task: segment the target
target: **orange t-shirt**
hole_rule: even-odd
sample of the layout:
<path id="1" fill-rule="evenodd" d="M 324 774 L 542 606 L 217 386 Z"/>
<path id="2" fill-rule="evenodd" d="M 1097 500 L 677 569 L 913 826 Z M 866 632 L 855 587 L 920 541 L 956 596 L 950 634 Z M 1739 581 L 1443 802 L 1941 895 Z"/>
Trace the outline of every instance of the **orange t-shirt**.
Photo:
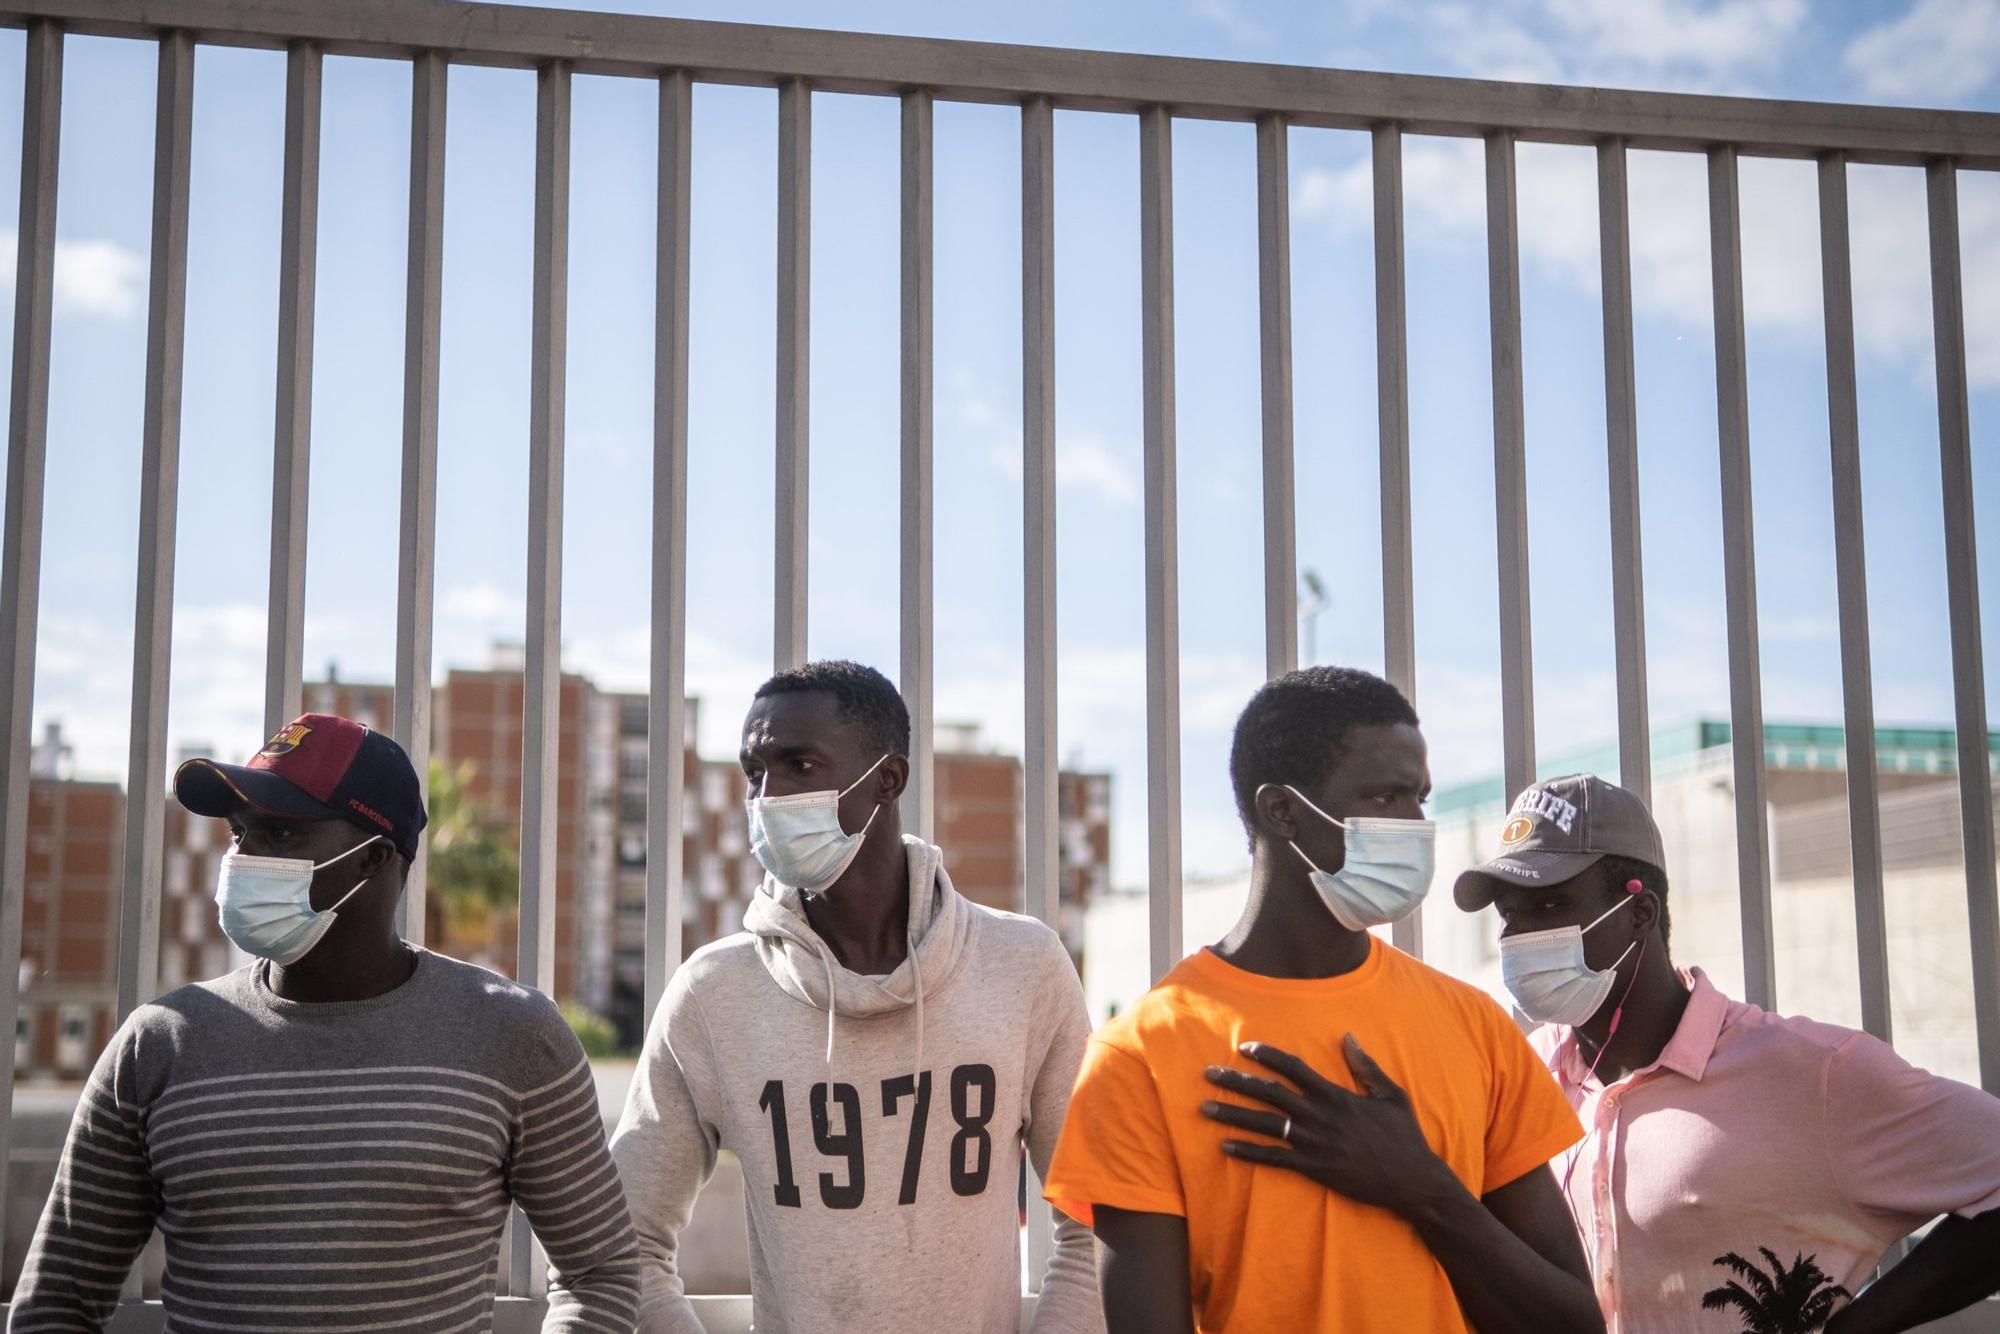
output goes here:
<path id="1" fill-rule="evenodd" d="M 1488 996 L 1376 940 L 1362 966 L 1338 978 L 1273 979 L 1235 968 L 1204 948 L 1182 961 L 1132 1009 L 1092 1036 L 1044 1191 L 1054 1206 L 1088 1224 L 1094 1205 L 1186 1217 L 1190 1252 L 1190 1291 L 1200 1331 L 1302 1334 L 1307 1331 L 1460 1331 L 1468 1328 L 1448 1278 L 1413 1229 L 1385 1210 L 1355 1203 L 1292 1171 L 1233 1160 L 1219 1149 L 1225 1138 L 1259 1138 L 1199 1115 L 1203 1100 L 1233 1098 L 1202 1077 L 1208 1064 L 1227 1064 L 1271 1074 L 1235 1051 L 1245 1041 L 1266 1042 L 1299 1056 L 1328 1079 L 1355 1090 L 1340 1044 L 1348 1032 L 1409 1095 L 1428 1142 L 1474 1195 L 1482 1196 L 1535 1170 L 1583 1137 L 1580 1125 L 1558 1087 L 1511 1019 Z"/>

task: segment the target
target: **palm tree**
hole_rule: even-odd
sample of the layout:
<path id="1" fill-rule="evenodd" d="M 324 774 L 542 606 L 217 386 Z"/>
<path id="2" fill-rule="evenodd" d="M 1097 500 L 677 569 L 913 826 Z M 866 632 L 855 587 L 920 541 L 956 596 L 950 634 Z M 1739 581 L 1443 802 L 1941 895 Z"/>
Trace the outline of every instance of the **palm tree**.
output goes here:
<path id="1" fill-rule="evenodd" d="M 430 761 L 427 829 L 428 855 L 426 921 L 427 940 L 442 946 L 449 935 L 469 944 L 492 944 L 497 919 L 506 917 L 518 900 L 519 876 L 515 831 L 504 822 L 489 816 L 471 792 L 477 772 L 470 760 L 450 769 L 434 758 Z"/>
<path id="2" fill-rule="evenodd" d="M 1703 1310 L 1720 1310 L 1734 1306 L 1741 1311 L 1744 1322 L 1742 1334 L 1808 1334 L 1823 1327 L 1838 1302 L 1850 1296 L 1846 1289 L 1833 1281 L 1816 1265 L 1816 1256 L 1796 1255 L 1792 1266 L 1787 1266 L 1769 1248 L 1758 1248 L 1770 1267 L 1769 1273 L 1732 1251 L 1712 1261 L 1736 1273 L 1744 1282 L 1732 1280 L 1706 1293 L 1702 1299 Z"/>

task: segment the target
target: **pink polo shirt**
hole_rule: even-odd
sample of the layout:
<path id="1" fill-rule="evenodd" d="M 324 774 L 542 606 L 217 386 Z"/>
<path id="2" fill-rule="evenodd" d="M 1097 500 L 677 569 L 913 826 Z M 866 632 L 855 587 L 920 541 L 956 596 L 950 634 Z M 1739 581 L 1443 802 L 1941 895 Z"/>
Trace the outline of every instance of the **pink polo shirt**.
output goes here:
<path id="1" fill-rule="evenodd" d="M 1790 1264 L 1803 1255 L 1851 1293 L 1860 1289 L 1890 1245 L 1940 1214 L 1974 1215 L 2000 1206 L 2000 1098 L 1909 1065 L 1887 1045 L 1866 1034 L 1810 1020 L 1777 1016 L 1725 997 L 1696 969 L 1683 972 L 1693 991 L 1677 1032 L 1654 1064 L 1606 1087 L 1585 1079 L 1587 1066 L 1568 1028 L 1544 1027 L 1530 1037 L 1585 1125 L 1584 1143 L 1550 1163 L 1559 1179 L 1570 1173 L 1568 1192 L 1611 1334 L 1735 1334 L 1746 1324 L 1740 1309 L 1703 1310 L 1703 1295 L 1738 1277 L 1716 1261 L 1728 1252 L 1770 1272 L 1762 1247 Z"/>

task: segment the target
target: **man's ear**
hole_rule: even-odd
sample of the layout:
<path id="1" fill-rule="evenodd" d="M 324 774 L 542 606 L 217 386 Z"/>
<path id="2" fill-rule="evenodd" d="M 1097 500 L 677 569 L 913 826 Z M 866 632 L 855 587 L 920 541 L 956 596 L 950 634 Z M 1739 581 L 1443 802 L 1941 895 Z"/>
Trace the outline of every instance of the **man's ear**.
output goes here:
<path id="1" fill-rule="evenodd" d="M 1301 802 L 1288 788 L 1282 784 L 1266 783 L 1257 788 L 1253 798 L 1256 831 L 1287 841 L 1296 840 L 1300 828 Z"/>
<path id="2" fill-rule="evenodd" d="M 1636 935 L 1643 935 L 1651 931 L 1659 921 L 1662 907 L 1659 897 L 1649 889 L 1636 894 L 1630 910 Z"/>
<path id="3" fill-rule="evenodd" d="M 890 755 L 882 764 L 877 772 L 878 803 L 896 802 L 908 787 L 910 776 L 910 761 L 904 756 Z"/>
<path id="4" fill-rule="evenodd" d="M 394 864 L 401 862 L 401 855 L 387 839 L 377 839 L 357 854 L 355 860 L 361 863 L 364 879 L 375 879 Z"/>

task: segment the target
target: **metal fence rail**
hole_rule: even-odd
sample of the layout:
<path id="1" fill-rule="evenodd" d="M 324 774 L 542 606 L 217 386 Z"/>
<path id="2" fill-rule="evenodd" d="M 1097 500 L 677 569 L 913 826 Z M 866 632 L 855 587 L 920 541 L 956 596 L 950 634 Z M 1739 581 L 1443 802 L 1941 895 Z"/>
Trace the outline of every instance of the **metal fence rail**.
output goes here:
<path id="1" fill-rule="evenodd" d="M 1515 148 L 1523 141 L 1591 145 L 1597 150 L 1621 774 L 1643 791 L 1649 778 L 1626 155 L 1631 148 L 1705 154 L 1709 184 L 1731 713 L 1748 998 L 1774 998 L 1741 271 L 1738 161 L 1746 155 L 1818 160 L 1846 737 L 1862 993 L 1868 1028 L 1890 1032 L 1879 829 L 1873 767 L 1845 170 L 1850 162 L 1922 167 L 1927 177 L 1956 720 L 1981 1074 L 2000 1093 L 2000 905 L 1996 903 L 1955 182 L 1959 170 L 2000 170 L 2000 116 L 1607 91 L 719 24 L 422 0 L 0 0 L 0 23 L 28 28 L 3 565 L 0 565 L 0 1026 L 17 1010 L 65 35 L 104 35 L 157 42 L 161 58 L 119 1013 L 154 990 L 195 45 L 202 42 L 288 51 L 266 715 L 273 729 L 299 708 L 307 518 L 321 73 L 327 55 L 404 59 L 413 65 L 396 729 L 422 767 L 429 736 L 446 96 L 455 63 L 537 70 L 520 976 L 531 983 L 552 977 L 571 84 L 576 73 L 651 79 L 660 93 L 646 998 L 650 1007 L 679 957 L 685 663 L 691 88 L 697 82 L 762 85 L 778 89 L 775 658 L 780 667 L 807 658 L 812 92 L 899 98 L 901 105 L 901 686 L 917 722 L 909 816 L 921 830 L 931 819 L 933 106 L 940 100 L 1017 105 L 1021 112 L 1027 910 L 1053 922 L 1057 911 L 1054 110 L 1136 115 L 1140 128 L 1150 955 L 1156 976 L 1181 954 L 1172 134 L 1176 118 L 1256 124 L 1267 669 L 1275 674 L 1296 661 L 1287 131 L 1328 126 L 1372 135 L 1384 643 L 1388 678 L 1414 692 L 1415 665 L 1401 149 L 1406 134 L 1476 137 L 1485 145 L 1505 779 L 1517 789 L 1535 772 Z M 525 1232 L 514 1239 L 510 1291 L 533 1290 Z M 413 936 L 424 922 L 422 862 L 412 877 L 407 920 Z M 11 1090 L 13 1045 L 0 1042 L 0 1091 Z M 1398 927 L 1398 943 L 1420 946 L 1414 922 Z M 11 1124 L 0 1098 L 0 1163 Z"/>

